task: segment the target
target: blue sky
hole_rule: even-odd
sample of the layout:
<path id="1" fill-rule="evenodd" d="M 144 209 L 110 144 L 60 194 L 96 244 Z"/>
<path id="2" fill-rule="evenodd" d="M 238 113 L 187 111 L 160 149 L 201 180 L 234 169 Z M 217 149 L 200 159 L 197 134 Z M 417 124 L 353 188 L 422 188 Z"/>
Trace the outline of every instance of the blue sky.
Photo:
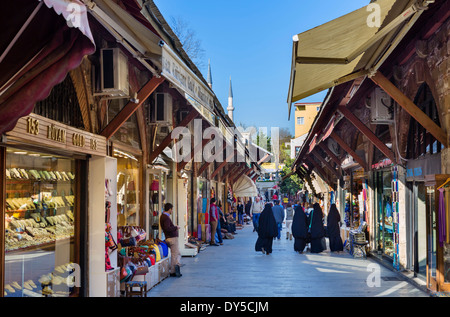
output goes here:
<path id="1" fill-rule="evenodd" d="M 190 28 L 194 30 L 204 49 L 205 67 L 200 69 L 206 80 L 208 58 L 211 62 L 213 89 L 225 110 L 228 102 L 229 78 L 232 77 L 234 110 L 234 120 L 237 125 L 243 123 L 248 126 L 267 127 L 269 132 L 271 127 L 287 127 L 294 135 L 294 122 L 293 117 L 288 121 L 287 95 L 289 82 L 293 35 L 306 31 L 369 4 L 370 0 L 317 0 L 313 1 L 303 0 L 226 0 L 153 0 L 169 24 L 172 17 L 179 17 L 188 22 Z M 327 91 L 324 91 L 301 101 L 308 102 L 323 101 Z"/>

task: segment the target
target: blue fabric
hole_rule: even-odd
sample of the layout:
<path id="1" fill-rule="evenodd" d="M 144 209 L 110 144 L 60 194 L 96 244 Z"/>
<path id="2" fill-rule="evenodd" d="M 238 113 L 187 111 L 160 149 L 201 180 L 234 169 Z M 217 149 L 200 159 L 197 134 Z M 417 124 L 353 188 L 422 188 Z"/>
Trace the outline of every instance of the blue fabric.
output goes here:
<path id="1" fill-rule="evenodd" d="M 160 245 L 162 249 L 162 253 L 163 257 L 167 257 L 168 255 L 168 247 L 166 243 L 162 241 L 162 242 L 159 243 L 159 245 Z"/>

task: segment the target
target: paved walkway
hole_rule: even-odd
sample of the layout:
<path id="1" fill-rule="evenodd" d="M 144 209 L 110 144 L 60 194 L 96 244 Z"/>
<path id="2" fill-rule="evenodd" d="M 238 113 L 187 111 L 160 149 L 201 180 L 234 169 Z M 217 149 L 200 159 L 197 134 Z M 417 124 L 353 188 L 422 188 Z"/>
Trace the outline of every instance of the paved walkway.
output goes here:
<path id="1" fill-rule="evenodd" d="M 195 257 L 183 257 L 182 261 L 184 265 L 181 269 L 182 277 L 178 278 L 169 277 L 147 293 L 151 297 L 163 296 L 176 297 L 380 297 L 400 296 L 407 297 L 423 297 L 429 295 L 401 278 L 397 273 L 392 271 L 370 259 L 355 259 L 346 252 L 337 254 L 326 251 L 320 254 L 305 253 L 301 255 L 293 251 L 293 241 L 286 240 L 286 232 L 283 228 L 282 240 L 275 240 L 273 244 L 273 253 L 269 255 L 264 255 L 260 252 L 255 252 L 253 248 L 258 235 L 249 224 L 237 233 L 233 240 L 224 240 L 224 244 L 218 247 L 209 246 Z M 379 281 L 378 285 L 371 288 L 368 284 L 368 280 L 373 283 Z"/>

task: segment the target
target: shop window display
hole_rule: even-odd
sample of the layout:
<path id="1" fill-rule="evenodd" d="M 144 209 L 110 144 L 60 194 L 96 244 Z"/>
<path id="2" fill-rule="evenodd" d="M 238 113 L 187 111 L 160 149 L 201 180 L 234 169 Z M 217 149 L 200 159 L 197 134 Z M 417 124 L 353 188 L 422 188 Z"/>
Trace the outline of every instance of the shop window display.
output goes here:
<path id="1" fill-rule="evenodd" d="M 378 224 L 377 229 L 378 251 L 390 257 L 392 257 L 394 253 L 394 243 L 393 238 L 394 232 L 393 221 L 392 196 L 392 190 L 391 186 L 392 180 L 392 175 L 390 171 L 381 171 L 377 173 L 377 211 L 378 215 L 377 220 Z"/>
<path id="2" fill-rule="evenodd" d="M 3 295 L 7 297 L 70 296 L 74 293 L 73 287 L 67 284 L 67 278 L 73 271 L 75 267 L 74 240 L 76 210 L 75 205 L 75 160 L 63 157 L 48 155 L 40 153 L 8 148 L 6 156 L 6 171 L 5 244 L 5 291 Z"/>
<path id="3" fill-rule="evenodd" d="M 117 194 L 118 224 L 122 226 L 127 225 L 137 225 L 139 220 L 139 176 L 140 166 L 139 159 L 128 153 L 115 149 L 114 152 L 114 157 L 117 158 Z"/>
<path id="4" fill-rule="evenodd" d="M 164 206 L 166 202 L 167 173 L 163 171 L 158 169 L 150 170 L 150 185 L 149 194 L 150 214 L 149 216 L 151 228 L 151 236 L 155 239 L 160 238 L 163 233 L 160 229 L 159 217 L 164 210 Z"/>

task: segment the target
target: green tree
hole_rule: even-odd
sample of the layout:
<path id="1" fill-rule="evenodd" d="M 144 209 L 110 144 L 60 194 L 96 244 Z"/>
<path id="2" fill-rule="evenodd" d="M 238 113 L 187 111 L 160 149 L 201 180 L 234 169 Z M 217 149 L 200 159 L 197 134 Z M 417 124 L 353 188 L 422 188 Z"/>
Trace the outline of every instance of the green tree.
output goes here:
<path id="1" fill-rule="evenodd" d="M 285 161 L 285 165 L 282 170 L 280 174 L 282 180 L 279 184 L 281 193 L 287 194 L 290 195 L 295 195 L 298 191 L 302 189 L 303 185 L 302 181 L 297 174 L 293 174 L 285 178 L 284 177 L 292 172 L 291 167 L 293 164 L 294 159 L 287 158 Z"/>

